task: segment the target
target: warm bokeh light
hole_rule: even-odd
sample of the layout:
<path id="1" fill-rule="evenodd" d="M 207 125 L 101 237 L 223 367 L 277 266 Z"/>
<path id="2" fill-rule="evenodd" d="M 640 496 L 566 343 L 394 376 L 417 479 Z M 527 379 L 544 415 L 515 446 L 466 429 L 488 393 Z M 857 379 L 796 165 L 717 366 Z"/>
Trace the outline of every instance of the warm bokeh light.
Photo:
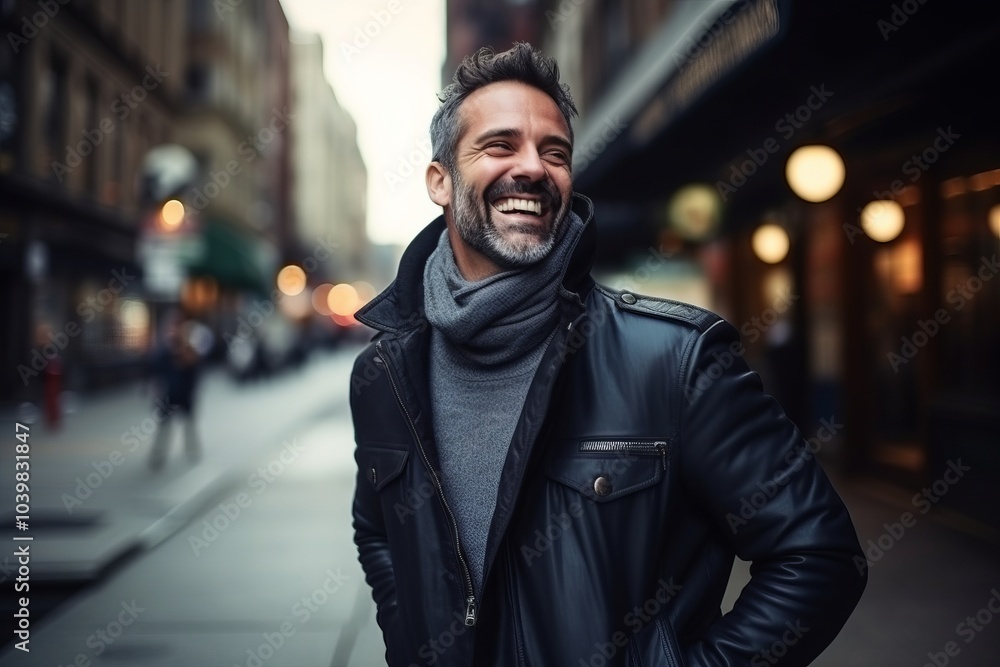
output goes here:
<path id="1" fill-rule="evenodd" d="M 904 226 L 905 216 L 904 210 L 897 202 L 890 200 L 877 200 L 867 203 L 861 213 L 861 225 L 866 234 L 875 241 L 886 242 L 893 240 L 900 234 Z"/>
<path id="2" fill-rule="evenodd" d="M 328 298 L 333 286 L 327 282 L 318 286 L 313 290 L 311 299 L 313 307 L 319 314 L 326 316 L 333 314 L 328 304 Z"/>
<path id="3" fill-rule="evenodd" d="M 373 299 L 377 294 L 377 293 L 373 285 L 365 281 L 358 281 L 351 283 L 358 293 L 359 308 Z"/>
<path id="4" fill-rule="evenodd" d="M 672 197 L 668 205 L 668 217 L 671 226 L 682 238 L 693 241 L 704 241 L 711 237 L 718 227 L 721 217 L 722 203 L 716 188 L 703 184 L 692 184 L 681 188 Z"/>
<path id="5" fill-rule="evenodd" d="M 358 291 L 353 285 L 343 283 L 335 286 L 331 289 L 328 298 L 328 306 L 333 314 L 344 317 L 353 315 L 360 305 Z"/>
<path id="6" fill-rule="evenodd" d="M 994 235 L 1000 238 L 1000 204 L 995 205 L 989 210 L 988 217 L 989 226 Z"/>
<path id="7" fill-rule="evenodd" d="M 278 289 L 284 294 L 288 296 L 294 296 L 302 292 L 306 286 L 306 275 L 303 269 L 295 265 L 289 265 L 282 268 L 279 272 L 276 280 Z"/>
<path id="8" fill-rule="evenodd" d="M 773 223 L 765 223 L 756 229 L 751 240 L 753 250 L 756 256 L 765 263 L 776 264 L 782 261 L 788 254 L 790 243 L 788 235 L 782 227 Z"/>
<path id="9" fill-rule="evenodd" d="M 845 180 L 846 171 L 843 159 L 832 147 L 820 145 L 802 146 L 791 154 L 786 164 L 786 178 L 790 187 L 796 195 L 807 201 L 815 203 L 826 201 L 839 192 Z"/>
<path id="10" fill-rule="evenodd" d="M 304 319 L 310 315 L 312 306 L 310 296 L 303 291 L 293 295 L 289 296 L 280 300 L 279 305 L 280 310 L 289 318 L 295 320 L 299 320 Z"/>
<path id="11" fill-rule="evenodd" d="M 183 222 L 185 214 L 185 209 L 183 203 L 178 200 L 174 199 L 166 202 L 161 209 L 161 220 L 165 229 L 171 231 L 180 227 Z"/>

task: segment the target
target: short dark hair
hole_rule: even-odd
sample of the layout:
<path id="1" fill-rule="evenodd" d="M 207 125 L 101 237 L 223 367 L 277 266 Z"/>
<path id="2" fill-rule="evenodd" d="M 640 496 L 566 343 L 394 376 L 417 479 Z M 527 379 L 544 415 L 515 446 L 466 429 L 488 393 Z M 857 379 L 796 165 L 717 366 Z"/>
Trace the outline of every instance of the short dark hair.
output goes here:
<path id="1" fill-rule="evenodd" d="M 484 47 L 471 56 L 466 56 L 456 71 L 452 82 L 438 97 L 442 104 L 432 118 L 430 132 L 434 159 L 450 170 L 454 167 L 455 153 L 461 129 L 458 114 L 461 103 L 473 92 L 490 84 L 505 81 L 518 81 L 534 87 L 549 95 L 556 104 L 565 119 L 572 143 L 573 137 L 572 120 L 578 113 L 567 85 L 559 82 L 559 69 L 555 60 L 543 54 L 528 43 L 518 42 L 508 51 L 496 53 L 490 48 Z"/>

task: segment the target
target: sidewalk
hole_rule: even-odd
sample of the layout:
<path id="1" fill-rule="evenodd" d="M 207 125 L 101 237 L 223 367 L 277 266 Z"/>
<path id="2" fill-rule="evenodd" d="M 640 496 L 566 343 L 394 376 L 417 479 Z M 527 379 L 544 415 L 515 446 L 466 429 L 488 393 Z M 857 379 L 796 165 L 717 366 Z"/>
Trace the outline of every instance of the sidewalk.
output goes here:
<path id="1" fill-rule="evenodd" d="M 368 586 L 364 581 L 351 533 L 351 501 L 354 489 L 353 430 L 345 404 L 338 409 L 290 434 L 295 447 L 273 446 L 255 459 L 245 459 L 252 468 L 271 471 L 270 482 L 258 484 L 259 478 L 245 475 L 184 528 L 139 559 L 128 562 L 99 586 L 80 593 L 33 629 L 30 657 L 8 646 L 0 658 L 0 666 L 89 664 L 135 667 L 342 667 L 347 665 L 384 666 L 384 648 Z"/>
<path id="2" fill-rule="evenodd" d="M 235 475 L 259 450 L 287 438 L 290 430 L 320 413 L 334 409 L 346 402 L 346 387 L 330 386 L 318 392 L 332 378 L 345 378 L 355 353 L 347 348 L 332 355 L 315 356 L 308 365 L 260 384 L 235 385 L 221 369 L 207 371 L 199 391 L 197 423 L 204 449 L 202 461 L 190 462 L 182 456 L 179 424 L 173 424 L 173 446 L 165 468 L 152 473 L 146 464 L 159 411 L 139 384 L 83 399 L 75 413 L 67 415 L 61 429 L 52 433 L 42 424 L 32 424 L 29 439 L 31 447 L 31 505 L 28 531 L 19 534 L 32 536 L 31 581 L 70 584 L 92 581 L 114 562 L 134 551 L 150 548 L 171 535 L 235 482 Z M 1 510 L 3 535 L 9 542 L 14 532 L 13 501 Z M 13 446 L 0 461 L 2 479 L 14 480 Z M 15 425 L 8 414 L 0 422 L 3 442 L 14 443 Z M 13 572 L 9 554 L 0 563 L 0 578 L 10 577 Z"/>

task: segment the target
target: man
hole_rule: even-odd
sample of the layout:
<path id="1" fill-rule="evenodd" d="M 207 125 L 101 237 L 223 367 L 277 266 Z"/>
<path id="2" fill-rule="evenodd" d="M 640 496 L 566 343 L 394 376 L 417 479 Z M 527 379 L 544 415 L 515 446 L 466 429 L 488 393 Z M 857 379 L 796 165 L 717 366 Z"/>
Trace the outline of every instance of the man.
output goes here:
<path id="1" fill-rule="evenodd" d="M 684 304 L 605 289 L 588 276 L 595 243 L 591 201 L 572 193 L 573 103 L 554 63 L 523 43 L 503 54 L 482 51 L 461 64 L 430 127 L 435 156 L 426 173 L 428 193 L 445 213 L 422 231 L 404 252 L 395 282 L 356 316 L 380 333 L 355 362 L 351 390 L 358 474 L 353 513 L 359 556 L 374 597 L 390 665 L 657 665 L 662 666 L 807 665 L 837 636 L 866 584 L 851 558 L 862 556 L 849 515 L 803 439 L 733 349 L 739 334 L 716 315 Z M 720 604 L 736 556 L 753 562 L 752 578 L 731 613 L 721 617 Z"/>

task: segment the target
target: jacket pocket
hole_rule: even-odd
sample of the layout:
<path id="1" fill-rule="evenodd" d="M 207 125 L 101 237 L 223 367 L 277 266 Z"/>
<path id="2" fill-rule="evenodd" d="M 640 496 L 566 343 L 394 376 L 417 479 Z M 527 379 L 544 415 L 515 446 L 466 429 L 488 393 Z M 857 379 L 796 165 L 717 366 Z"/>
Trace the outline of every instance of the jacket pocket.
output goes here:
<path id="1" fill-rule="evenodd" d="M 544 469 L 548 477 L 573 489 L 590 499 L 600 503 L 609 502 L 659 483 L 667 471 L 669 449 L 668 440 L 661 438 L 595 437 L 555 443 L 545 460 Z"/>
<path id="2" fill-rule="evenodd" d="M 403 449 L 398 449 L 380 446 L 362 445 L 358 451 L 359 470 L 376 491 L 380 491 L 388 484 L 399 476 L 404 469 L 410 451 Z"/>

